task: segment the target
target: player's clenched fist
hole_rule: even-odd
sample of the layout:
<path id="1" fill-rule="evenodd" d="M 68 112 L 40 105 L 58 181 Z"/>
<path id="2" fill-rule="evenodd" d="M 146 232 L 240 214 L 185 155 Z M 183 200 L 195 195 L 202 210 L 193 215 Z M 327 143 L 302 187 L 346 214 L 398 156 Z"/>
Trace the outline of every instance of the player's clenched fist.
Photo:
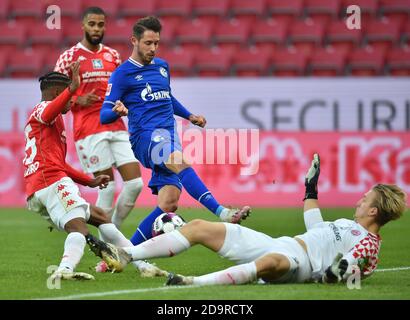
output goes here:
<path id="1" fill-rule="evenodd" d="M 113 106 L 112 111 L 116 112 L 119 116 L 127 116 L 128 114 L 128 110 L 120 100 L 117 100 L 114 107 Z"/>
<path id="2" fill-rule="evenodd" d="M 203 128 L 206 124 L 206 120 L 204 116 L 199 115 L 199 116 L 194 115 L 190 115 L 189 120 L 192 124 L 196 125 Z"/>
<path id="3" fill-rule="evenodd" d="M 87 186 L 94 188 L 94 187 L 98 187 L 101 189 L 103 189 L 107 187 L 109 180 L 110 182 L 110 177 L 107 175 L 100 175 L 96 177 L 89 183 L 89 185 Z"/>
<path id="4" fill-rule="evenodd" d="M 69 87 L 70 92 L 74 93 L 80 85 L 81 82 L 79 72 L 80 68 L 80 63 L 81 62 L 77 61 L 70 64 L 70 68 L 72 73 L 72 79 L 71 83 Z"/>

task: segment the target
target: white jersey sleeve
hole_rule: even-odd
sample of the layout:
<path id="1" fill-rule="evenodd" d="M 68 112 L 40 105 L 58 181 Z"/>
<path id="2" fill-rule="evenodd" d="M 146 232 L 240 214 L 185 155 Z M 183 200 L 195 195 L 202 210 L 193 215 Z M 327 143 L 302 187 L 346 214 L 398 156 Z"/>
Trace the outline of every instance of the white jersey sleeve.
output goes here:
<path id="1" fill-rule="evenodd" d="M 323 222 L 323 220 L 320 209 L 318 208 L 312 208 L 314 209 L 310 209 L 304 212 L 304 220 L 306 228 L 306 230 L 308 230 L 312 228 L 319 223 Z"/>
<path id="2" fill-rule="evenodd" d="M 339 219 L 333 222 L 320 222 L 318 219 L 320 215 L 310 212 L 305 222 L 308 229 L 306 233 L 296 236 L 305 242 L 312 269 L 312 279 L 320 279 L 324 272 L 332 263 L 335 257 L 340 253 L 349 263 L 350 271 L 353 265 L 358 265 L 363 276 L 368 276 L 376 267 L 379 248 L 379 238 L 369 232 L 359 224 L 354 221 L 347 219 Z"/>

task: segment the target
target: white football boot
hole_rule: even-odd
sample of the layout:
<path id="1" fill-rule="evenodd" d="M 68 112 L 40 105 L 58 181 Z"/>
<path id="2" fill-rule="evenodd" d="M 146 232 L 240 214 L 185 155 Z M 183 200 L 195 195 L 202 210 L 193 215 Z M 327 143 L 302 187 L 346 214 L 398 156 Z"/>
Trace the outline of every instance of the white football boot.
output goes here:
<path id="1" fill-rule="evenodd" d="M 220 215 L 220 219 L 224 222 L 226 222 L 236 224 L 240 224 L 242 220 L 245 220 L 251 213 L 251 208 L 248 206 L 244 206 L 243 208 L 239 209 L 233 209 L 227 208 L 223 209 Z"/>

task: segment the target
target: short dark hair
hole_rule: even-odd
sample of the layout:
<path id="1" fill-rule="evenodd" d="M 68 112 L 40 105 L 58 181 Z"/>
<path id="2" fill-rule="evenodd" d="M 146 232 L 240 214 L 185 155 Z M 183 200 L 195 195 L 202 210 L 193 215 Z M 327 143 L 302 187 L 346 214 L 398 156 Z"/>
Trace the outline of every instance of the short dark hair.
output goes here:
<path id="1" fill-rule="evenodd" d="M 82 15 L 82 19 L 83 19 L 89 14 L 105 15 L 103 16 L 105 17 L 106 15 L 103 9 L 99 7 L 89 7 L 85 9 Z"/>
<path id="2" fill-rule="evenodd" d="M 133 28 L 133 35 L 139 40 L 142 36 L 145 31 L 148 30 L 155 31 L 153 32 L 159 33 L 161 32 L 162 26 L 158 18 L 157 18 L 153 16 L 148 16 L 138 20 L 134 25 Z"/>
<path id="3" fill-rule="evenodd" d="M 38 79 L 40 83 L 40 90 L 43 91 L 52 87 L 57 86 L 62 86 L 66 87 L 67 86 L 71 83 L 71 79 L 66 75 L 62 73 L 58 72 L 49 72 Z"/>

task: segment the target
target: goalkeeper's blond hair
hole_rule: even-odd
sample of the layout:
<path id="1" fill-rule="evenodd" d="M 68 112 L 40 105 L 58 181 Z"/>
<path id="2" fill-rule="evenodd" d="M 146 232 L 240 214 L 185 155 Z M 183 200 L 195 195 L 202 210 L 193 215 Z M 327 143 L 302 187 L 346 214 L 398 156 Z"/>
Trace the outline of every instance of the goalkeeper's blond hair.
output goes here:
<path id="1" fill-rule="evenodd" d="M 402 189 L 395 185 L 382 184 L 378 184 L 371 189 L 376 192 L 376 198 L 373 202 L 372 206 L 376 207 L 378 210 L 378 214 L 376 218 L 376 222 L 381 226 L 392 220 L 396 220 L 400 218 L 403 214 L 407 207 L 407 195 Z"/>

